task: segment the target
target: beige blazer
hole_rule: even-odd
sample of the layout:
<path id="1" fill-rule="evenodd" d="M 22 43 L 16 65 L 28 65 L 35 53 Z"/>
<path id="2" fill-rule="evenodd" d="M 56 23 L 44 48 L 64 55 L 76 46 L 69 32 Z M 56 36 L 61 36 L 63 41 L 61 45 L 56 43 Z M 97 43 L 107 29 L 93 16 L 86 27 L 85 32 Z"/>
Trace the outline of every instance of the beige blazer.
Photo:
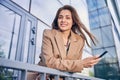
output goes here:
<path id="1" fill-rule="evenodd" d="M 84 68 L 83 67 L 81 59 L 83 49 L 84 45 L 85 42 L 83 38 L 77 34 L 76 34 L 71 31 L 70 44 L 69 49 L 67 54 L 66 52 L 63 41 L 61 33 L 59 30 L 51 29 L 53 30 L 46 29 L 45 31 L 44 29 L 43 36 L 42 46 L 40 58 L 42 60 L 39 63 L 39 65 L 48 67 L 64 71 L 71 72 L 82 72 L 80 71 Z"/>

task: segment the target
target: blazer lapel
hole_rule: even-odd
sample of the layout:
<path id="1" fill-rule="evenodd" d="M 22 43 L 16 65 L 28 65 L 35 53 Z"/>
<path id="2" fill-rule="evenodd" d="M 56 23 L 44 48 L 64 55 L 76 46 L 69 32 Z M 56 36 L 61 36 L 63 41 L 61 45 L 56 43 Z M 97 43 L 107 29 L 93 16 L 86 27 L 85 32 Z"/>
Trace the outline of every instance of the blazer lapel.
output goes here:
<path id="1" fill-rule="evenodd" d="M 60 32 L 58 30 L 55 36 L 55 40 L 57 44 L 57 46 L 59 50 L 60 54 L 63 60 L 64 59 L 66 58 L 66 53 L 63 42 L 62 36 Z"/>
<path id="2" fill-rule="evenodd" d="M 77 54 L 74 52 L 77 52 L 76 49 L 77 51 L 79 47 L 80 49 L 80 43 L 77 42 L 79 41 L 77 41 L 75 33 L 74 33 L 71 31 L 70 44 L 69 51 L 68 52 L 67 59 L 68 57 L 71 58 L 75 56 L 73 55 Z"/>

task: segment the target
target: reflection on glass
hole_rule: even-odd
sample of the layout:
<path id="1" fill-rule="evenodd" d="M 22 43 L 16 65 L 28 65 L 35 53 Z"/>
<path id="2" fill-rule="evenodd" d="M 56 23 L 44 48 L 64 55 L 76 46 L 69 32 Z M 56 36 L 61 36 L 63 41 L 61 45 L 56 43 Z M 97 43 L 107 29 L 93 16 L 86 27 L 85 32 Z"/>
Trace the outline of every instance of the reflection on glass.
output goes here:
<path id="1" fill-rule="evenodd" d="M 92 30 L 91 30 L 100 42 L 98 46 L 95 47 L 94 45 L 93 50 L 94 55 L 99 55 L 103 52 L 107 50 L 109 52 L 103 56 L 100 61 L 96 66 L 95 64 L 95 77 L 104 78 L 102 79 L 111 80 L 119 80 L 118 62 L 117 56 L 116 53 L 116 49 L 114 41 L 114 39 L 112 31 L 111 18 L 108 7 L 106 5 L 105 0 L 97 1 L 99 0 L 91 0 L 93 1 L 87 0 L 88 6 L 90 17 L 90 25 L 92 26 L 90 26 Z M 95 25 L 95 21 L 97 22 Z M 98 23 L 97 21 L 98 19 Z"/>
<path id="2" fill-rule="evenodd" d="M 111 23 L 111 18 L 109 12 L 107 8 L 103 8 L 103 9 L 98 10 L 99 14 L 100 24 L 100 26 L 104 26 L 112 24 Z"/>
<path id="3" fill-rule="evenodd" d="M 101 29 L 100 28 L 92 30 L 92 32 L 95 36 L 97 38 L 98 42 L 96 46 L 93 45 L 93 49 L 96 48 L 100 48 L 103 46 L 102 42 L 103 44 L 102 39 L 101 35 L 102 37 L 101 33 Z"/>
<path id="4" fill-rule="evenodd" d="M 102 1 L 95 0 L 97 3 L 97 8 L 101 8 L 106 6 L 105 1 L 106 0 L 100 0 Z"/>
<path id="5" fill-rule="evenodd" d="M 96 0 L 91 0 L 93 1 L 87 0 L 86 0 L 89 7 L 88 6 L 89 11 L 96 10 L 97 8 L 97 4 Z"/>
<path id="6" fill-rule="evenodd" d="M 98 66 L 97 64 L 95 67 L 95 77 L 98 77 L 109 80 L 119 80 L 119 76 L 118 72 L 119 74 L 119 69 L 118 64 L 114 63 L 110 63 L 112 64 L 103 64 Z"/>
<path id="7" fill-rule="evenodd" d="M 20 16 L 15 14 L 15 13 L 1 5 L 0 6 L 0 57 L 9 58 L 11 57 L 12 60 L 15 56 L 17 42 L 16 44 L 17 41 L 18 33 L 18 31 L 20 20 Z"/>
<path id="8" fill-rule="evenodd" d="M 10 45 L 11 36 L 10 38 L 11 35 L 10 32 L 3 31 L 0 27 L 0 57 L 4 58 L 8 58 L 9 51 Z M 1 23 L 0 25 L 1 27 Z M 1 18 L 0 17 L 0 19 L 1 19 Z"/>
<path id="9" fill-rule="evenodd" d="M 115 49 L 115 47 L 107 47 L 106 49 L 108 52 L 105 57 L 105 60 L 110 63 L 117 62 L 117 57 Z"/>
<path id="10" fill-rule="evenodd" d="M 27 10 L 28 12 L 29 10 L 30 0 L 11 0 L 20 6 L 21 7 Z"/>
<path id="11" fill-rule="evenodd" d="M 31 21 L 28 20 L 27 22 L 27 26 L 25 28 L 26 32 L 25 33 L 25 42 L 24 51 L 24 55 L 23 62 L 27 62 L 28 51 L 29 47 L 29 41 L 30 33 L 31 25 Z"/>
<path id="12" fill-rule="evenodd" d="M 89 15 L 90 21 L 90 25 L 91 29 L 98 28 L 100 26 L 99 19 L 98 11 L 93 11 L 95 12 L 91 12 Z"/>
<path id="13" fill-rule="evenodd" d="M 13 29 L 11 39 L 12 37 L 11 42 L 11 48 L 10 51 L 11 49 L 9 56 L 10 54 L 10 59 L 16 60 L 15 59 L 16 51 L 18 38 L 19 32 L 20 23 L 21 17 L 19 15 L 15 14 L 14 18 Z"/>
<path id="14" fill-rule="evenodd" d="M 55 16 L 56 12 L 59 7 L 61 7 L 61 4 L 56 0 L 32 0 L 31 7 L 31 13 L 43 21 L 50 25 L 51 25 L 52 22 Z"/>
<path id="15" fill-rule="evenodd" d="M 101 31 L 103 42 L 104 47 L 110 46 L 114 46 L 114 42 L 113 37 L 111 26 L 109 26 L 101 28 Z"/>
<path id="16" fill-rule="evenodd" d="M 36 45 L 36 52 L 35 59 L 35 63 L 38 63 L 39 59 L 39 56 L 41 52 L 42 39 L 44 29 L 48 29 L 50 27 L 48 27 L 44 24 L 42 22 L 38 21 L 37 32 Z"/>
<path id="17" fill-rule="evenodd" d="M 93 53 L 95 55 L 100 55 L 106 50 L 104 49 L 96 49 L 98 50 L 94 50 Z"/>
<path id="18" fill-rule="evenodd" d="M 108 63 L 112 63 L 117 61 L 117 56 L 114 54 L 116 54 L 115 49 L 114 47 L 107 47 L 105 48 L 97 49 L 93 51 L 93 54 L 96 55 L 101 55 L 104 51 L 108 51 L 108 53 L 107 53 L 103 56 L 98 64 Z"/>
<path id="19" fill-rule="evenodd" d="M 86 0 L 88 5 L 89 5 L 88 10 L 89 8 L 89 11 L 97 10 L 99 8 L 105 7 L 106 5 L 104 0 L 98 1 L 99 0 L 95 0 L 89 1 L 91 0 Z"/>

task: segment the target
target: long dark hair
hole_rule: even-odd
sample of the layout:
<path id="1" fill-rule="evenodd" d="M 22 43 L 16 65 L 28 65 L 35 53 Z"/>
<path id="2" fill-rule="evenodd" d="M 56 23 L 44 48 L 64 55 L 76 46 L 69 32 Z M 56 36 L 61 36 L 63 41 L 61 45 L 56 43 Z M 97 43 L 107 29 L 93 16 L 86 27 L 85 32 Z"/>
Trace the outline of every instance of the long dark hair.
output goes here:
<path id="1" fill-rule="evenodd" d="M 72 30 L 74 33 L 80 33 L 80 34 L 82 37 L 86 42 L 89 47 L 90 47 L 90 44 L 89 44 L 87 39 L 84 33 L 85 31 L 90 38 L 94 45 L 96 45 L 95 41 L 97 41 L 95 37 L 90 33 L 81 21 L 78 15 L 76 10 L 74 10 L 76 9 L 69 5 L 64 5 L 63 7 L 59 8 L 57 12 L 54 20 L 53 19 L 52 28 L 55 29 L 59 29 L 58 24 L 57 20 L 58 22 L 58 17 L 61 11 L 64 10 L 69 10 L 71 12 L 73 21 Z"/>

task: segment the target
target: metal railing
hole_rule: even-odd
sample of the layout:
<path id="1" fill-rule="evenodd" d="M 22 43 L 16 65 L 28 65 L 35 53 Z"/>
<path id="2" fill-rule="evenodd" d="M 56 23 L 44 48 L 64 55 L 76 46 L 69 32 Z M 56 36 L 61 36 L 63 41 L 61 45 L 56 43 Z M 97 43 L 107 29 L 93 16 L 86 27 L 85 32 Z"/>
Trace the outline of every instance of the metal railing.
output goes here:
<path id="1" fill-rule="evenodd" d="M 16 61 L 14 61 L 6 59 L 0 58 L 0 67 L 4 67 L 8 69 L 13 69 L 22 71 L 21 72 L 21 79 L 23 80 L 27 80 L 27 72 L 32 71 L 33 72 L 37 72 L 41 74 L 40 80 L 46 80 L 46 75 L 49 74 L 54 76 L 54 80 L 59 80 L 60 75 L 61 76 L 65 78 L 65 80 L 103 80 L 103 79 L 92 77 L 85 76 L 74 73 L 72 74 L 67 72 L 63 72 L 58 70 L 49 68 L 36 65 L 32 64 L 25 63 Z"/>

